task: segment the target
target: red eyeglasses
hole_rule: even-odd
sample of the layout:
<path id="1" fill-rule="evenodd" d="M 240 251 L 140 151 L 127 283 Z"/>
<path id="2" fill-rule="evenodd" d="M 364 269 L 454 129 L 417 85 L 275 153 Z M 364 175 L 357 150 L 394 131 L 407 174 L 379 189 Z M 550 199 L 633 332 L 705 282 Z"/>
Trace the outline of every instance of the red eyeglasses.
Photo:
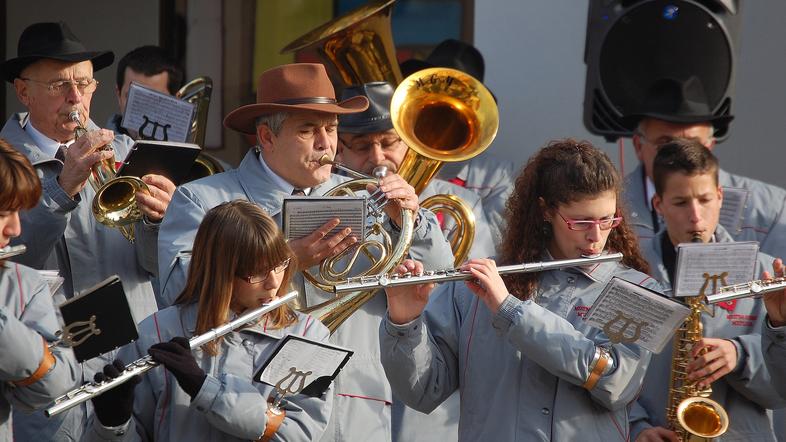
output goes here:
<path id="1" fill-rule="evenodd" d="M 589 230 L 596 225 L 602 230 L 609 230 L 618 226 L 621 222 L 623 218 L 622 216 L 607 218 L 596 220 L 583 220 L 567 219 L 558 212 L 557 213 L 567 225 L 570 230 L 577 231 L 585 231 Z"/>
<path id="2" fill-rule="evenodd" d="M 251 276 L 247 276 L 240 278 L 251 284 L 257 284 L 266 281 L 269 276 L 271 271 L 270 270 L 261 275 Z M 272 269 L 272 272 L 276 274 L 280 274 L 284 272 L 290 263 L 291 259 L 292 258 L 288 258 Z"/>

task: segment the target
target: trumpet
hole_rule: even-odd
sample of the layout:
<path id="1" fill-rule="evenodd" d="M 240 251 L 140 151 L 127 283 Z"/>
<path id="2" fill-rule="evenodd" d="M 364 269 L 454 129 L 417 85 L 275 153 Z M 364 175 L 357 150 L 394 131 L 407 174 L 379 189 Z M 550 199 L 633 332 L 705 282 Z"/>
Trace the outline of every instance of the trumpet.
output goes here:
<path id="1" fill-rule="evenodd" d="M 118 377 L 101 382 L 90 382 L 55 399 L 54 405 L 45 410 L 45 416 L 50 417 L 65 411 L 126 382 L 135 376 L 140 375 L 159 365 L 148 355 L 127 365 Z M 193 350 L 207 343 L 225 335 L 249 323 L 258 319 L 265 314 L 294 299 L 297 295 L 297 291 L 292 291 L 272 301 L 246 313 L 231 321 L 200 335 L 192 337 L 189 341 L 190 350 Z"/>
<path id="2" fill-rule="evenodd" d="M 402 274 L 392 274 L 370 275 L 349 278 L 345 283 L 336 285 L 333 290 L 337 294 L 359 290 L 375 289 L 411 285 L 474 279 L 473 275 L 468 271 L 463 271 L 459 268 L 446 270 L 428 271 L 417 275 L 408 273 Z M 498 267 L 497 270 L 500 275 L 519 273 L 530 273 L 570 267 L 575 267 L 622 260 L 623 253 L 612 253 L 603 255 L 570 259 L 518 264 Z"/>
<path id="3" fill-rule="evenodd" d="M 26 245 L 21 245 L 11 246 L 10 245 L 0 248 L 0 260 L 4 260 L 24 253 L 26 252 Z"/>
<path id="4" fill-rule="evenodd" d="M 757 280 L 721 287 L 717 293 L 706 296 L 707 303 L 712 304 L 729 301 L 742 298 L 753 297 L 757 297 L 770 292 L 786 289 L 786 277 L 764 280 Z"/>

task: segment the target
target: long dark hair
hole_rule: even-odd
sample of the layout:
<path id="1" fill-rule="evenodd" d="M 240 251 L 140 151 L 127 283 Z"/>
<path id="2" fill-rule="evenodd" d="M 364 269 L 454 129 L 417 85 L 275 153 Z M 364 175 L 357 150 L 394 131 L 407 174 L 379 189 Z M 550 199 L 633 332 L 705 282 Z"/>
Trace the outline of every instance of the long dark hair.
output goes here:
<path id="1" fill-rule="evenodd" d="M 607 155 L 587 142 L 566 139 L 552 141 L 531 157 L 516 180 L 514 191 L 506 204 L 506 218 L 508 222 L 502 237 L 500 264 L 513 264 L 539 261 L 550 243 L 553 233 L 551 224 L 546 221 L 538 198 L 543 198 L 547 209 L 555 209 L 560 205 L 595 197 L 604 192 L 613 191 L 616 196 L 617 212 L 623 216 L 621 224 L 610 232 L 607 242 L 607 248 L 624 254 L 623 264 L 646 273 L 649 269 L 647 263 L 641 256 L 636 236 L 625 219 L 625 212 L 621 198 L 621 179 Z M 521 299 L 531 298 L 537 288 L 539 277 L 538 273 L 520 273 L 505 277 L 506 284 L 511 293 Z"/>
<path id="2" fill-rule="evenodd" d="M 208 211 L 200 225 L 195 238 L 186 286 L 176 300 L 175 304 L 199 303 L 195 333 L 200 335 L 226 322 L 229 316 L 235 278 L 264 273 L 288 259 L 294 260 L 294 256 L 276 223 L 262 209 L 247 201 L 237 200 L 221 204 Z M 297 319 L 295 314 L 286 304 L 267 314 L 270 328 L 280 328 L 294 323 Z M 287 291 L 293 271 L 298 266 L 292 261 L 286 271 L 277 294 L 282 295 Z M 217 355 L 220 339 L 204 345 L 204 350 L 212 355 Z"/>

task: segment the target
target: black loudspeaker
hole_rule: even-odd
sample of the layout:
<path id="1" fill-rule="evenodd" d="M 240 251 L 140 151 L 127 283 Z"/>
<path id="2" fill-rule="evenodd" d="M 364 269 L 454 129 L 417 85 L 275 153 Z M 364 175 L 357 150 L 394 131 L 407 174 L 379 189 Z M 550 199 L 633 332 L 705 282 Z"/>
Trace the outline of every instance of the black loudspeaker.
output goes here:
<path id="1" fill-rule="evenodd" d="M 608 140 L 631 135 L 634 128 L 621 117 L 634 112 L 650 86 L 658 79 L 669 78 L 684 80 L 695 75 L 703 84 L 709 106 L 717 116 L 730 114 L 735 73 L 734 62 L 741 22 L 738 0 L 590 0 L 584 60 L 587 66 L 584 104 L 584 124 L 591 133 L 604 136 Z M 726 134 L 728 127 L 716 128 L 716 137 L 721 138 Z"/>

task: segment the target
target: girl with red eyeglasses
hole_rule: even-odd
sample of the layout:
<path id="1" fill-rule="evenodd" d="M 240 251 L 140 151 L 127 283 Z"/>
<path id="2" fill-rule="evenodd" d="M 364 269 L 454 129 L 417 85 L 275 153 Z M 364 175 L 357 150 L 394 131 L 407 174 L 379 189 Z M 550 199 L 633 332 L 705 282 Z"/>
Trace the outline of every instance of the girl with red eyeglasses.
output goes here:
<path id="1" fill-rule="evenodd" d="M 380 327 L 383 364 L 395 395 L 411 407 L 427 413 L 457 389 L 461 392 L 459 441 L 492 440 L 540 440 L 625 441 L 628 437 L 627 404 L 635 399 L 650 358 L 649 352 L 633 344 L 612 344 L 602 331 L 586 325 L 582 319 L 607 282 L 615 276 L 659 291 L 659 285 L 645 274 L 648 264 L 641 258 L 635 235 L 625 221 L 620 196 L 622 181 L 607 155 L 586 142 L 563 140 L 549 143 L 531 158 L 518 178 L 506 208 L 508 224 L 502 239 L 500 265 L 578 258 L 610 252 L 624 253 L 622 262 L 597 263 L 586 267 L 498 276 L 494 259 L 472 259 L 462 266 L 476 278 L 470 281 L 446 283 L 430 294 L 430 285 L 387 288 L 388 315 Z M 399 272 L 421 272 L 420 262 L 408 260 L 398 267 Z"/>

